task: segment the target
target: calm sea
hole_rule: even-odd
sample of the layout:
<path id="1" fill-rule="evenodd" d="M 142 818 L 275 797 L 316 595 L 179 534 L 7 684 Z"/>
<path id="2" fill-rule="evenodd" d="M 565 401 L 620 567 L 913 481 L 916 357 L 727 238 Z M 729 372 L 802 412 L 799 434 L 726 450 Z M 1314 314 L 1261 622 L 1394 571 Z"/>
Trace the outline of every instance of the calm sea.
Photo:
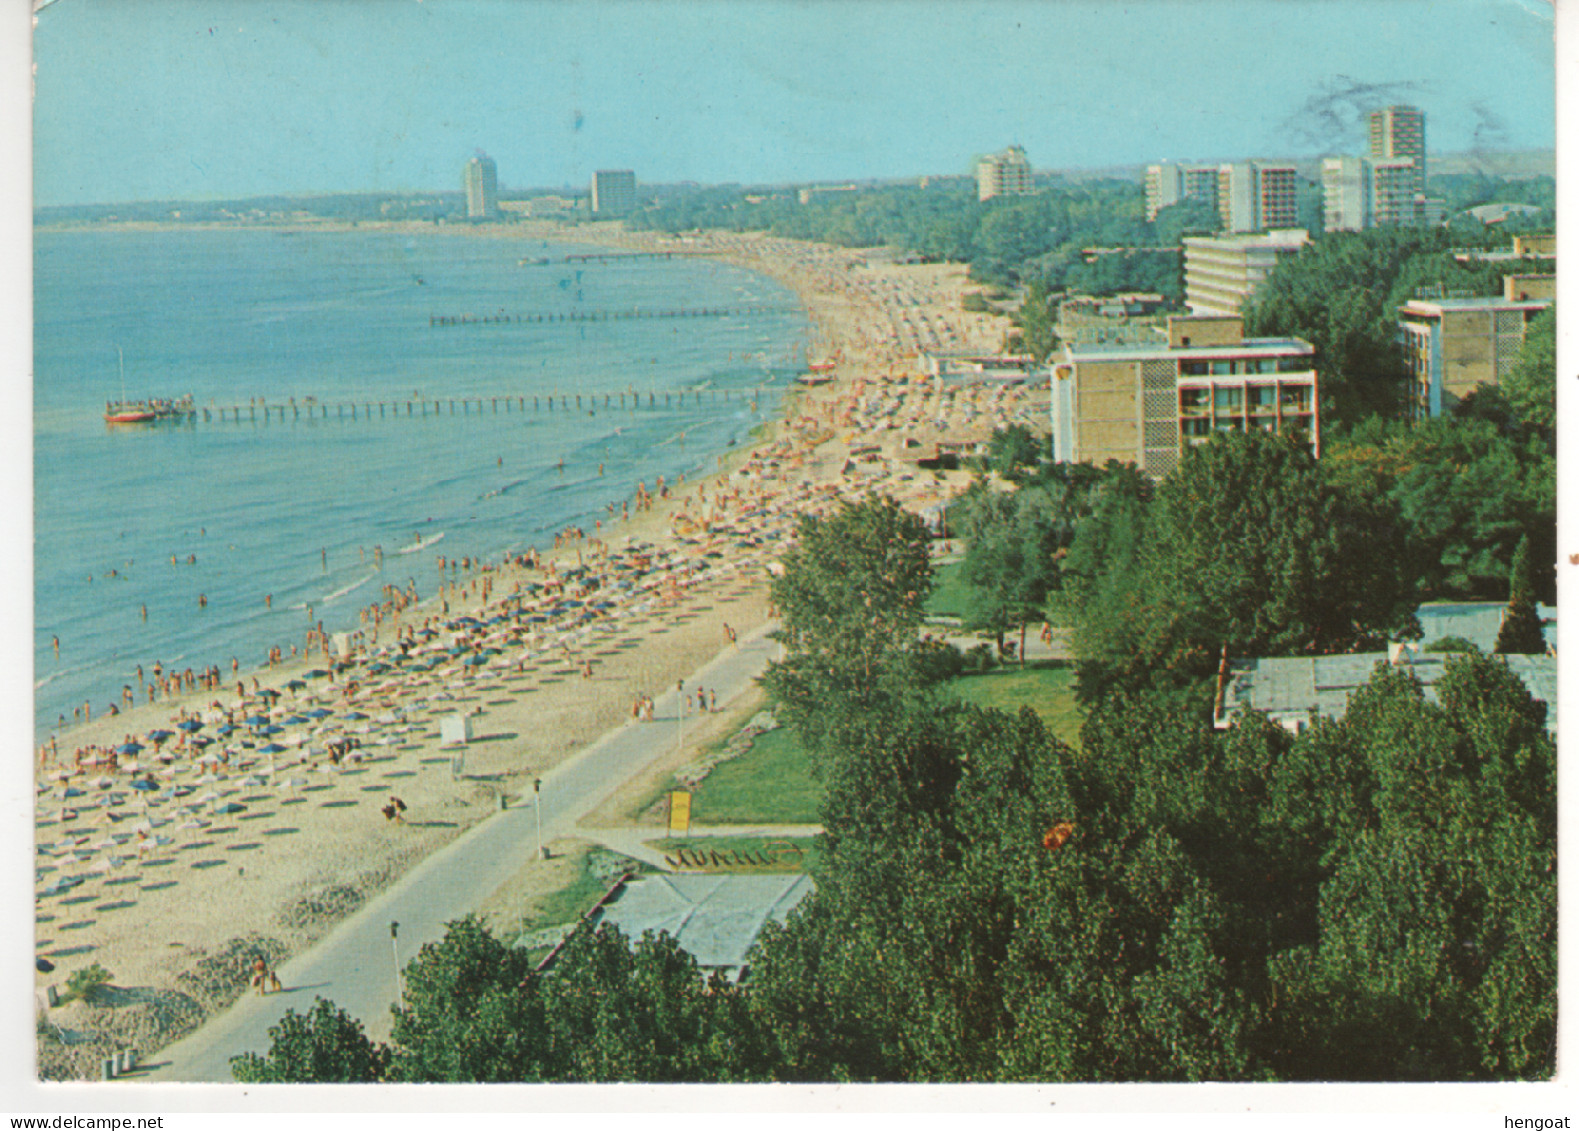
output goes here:
<path id="1" fill-rule="evenodd" d="M 39 233 L 35 253 L 35 723 L 42 736 L 87 699 L 98 716 L 137 667 L 260 666 L 269 647 L 302 640 L 309 604 L 328 629 L 352 627 L 385 582 L 435 592 L 438 554 L 488 558 L 552 543 L 553 533 L 575 522 L 588 530 L 641 481 L 706 470 L 772 413 L 803 358 L 809 326 L 791 291 L 765 277 L 710 260 L 521 263 L 590 249 L 447 233 L 129 232 Z M 122 393 L 118 349 L 130 398 L 192 394 L 198 405 L 429 401 L 429 416 L 316 417 L 109 428 L 103 404 Z M 559 313 L 747 306 L 769 309 L 730 317 L 430 326 L 430 315 Z M 528 410 L 485 407 L 449 415 L 449 399 L 525 397 Z M 602 395 L 657 390 L 657 407 L 606 408 Z M 665 408 L 663 392 L 711 390 L 719 394 Z M 531 411 L 532 396 L 569 395 L 571 408 Z M 769 388 L 752 411 L 748 390 Z M 421 537 L 430 548 L 404 554 Z"/>

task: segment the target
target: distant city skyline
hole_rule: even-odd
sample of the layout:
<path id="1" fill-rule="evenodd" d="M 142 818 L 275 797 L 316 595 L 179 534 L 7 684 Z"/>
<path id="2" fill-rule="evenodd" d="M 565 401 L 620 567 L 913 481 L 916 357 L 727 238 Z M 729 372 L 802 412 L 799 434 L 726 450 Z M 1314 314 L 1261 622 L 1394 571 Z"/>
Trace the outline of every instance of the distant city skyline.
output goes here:
<path id="1" fill-rule="evenodd" d="M 1540 0 L 1143 0 L 1123 5 L 1100 2 L 701 3 L 690 0 L 566 4 L 503 0 L 67 0 L 38 11 L 35 32 L 34 188 L 36 205 L 370 191 L 455 191 L 457 169 L 478 150 L 496 160 L 501 189 L 586 186 L 596 169 L 635 168 L 642 183 L 805 183 L 973 173 L 976 158 L 1017 143 L 1037 171 L 1236 158 L 1300 158 L 1365 151 L 1368 110 L 1398 102 L 1419 106 L 1431 119 L 1431 153 L 1551 149 L 1555 144 L 1553 8 Z"/>

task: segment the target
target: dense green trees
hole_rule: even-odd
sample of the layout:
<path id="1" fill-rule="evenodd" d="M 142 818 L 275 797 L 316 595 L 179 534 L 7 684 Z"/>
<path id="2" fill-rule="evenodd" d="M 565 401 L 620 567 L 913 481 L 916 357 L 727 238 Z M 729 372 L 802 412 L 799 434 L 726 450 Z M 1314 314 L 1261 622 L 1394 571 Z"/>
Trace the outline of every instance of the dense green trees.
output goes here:
<path id="1" fill-rule="evenodd" d="M 1545 707 L 1532 701 L 1521 682 L 1493 659 L 1472 654 L 1452 659 L 1436 689 L 1440 706 L 1427 704 L 1407 670 L 1383 670 L 1353 698 L 1343 722 L 1319 725 L 1293 745 L 1274 773 L 1273 805 L 1282 829 L 1324 873 L 1316 904 L 1315 938 L 1278 955 L 1269 966 L 1276 1006 L 1270 1017 L 1268 1059 L 1284 1078 L 1444 1080 L 1546 1076 L 1552 1071 L 1555 1033 L 1555 750 L 1544 725 Z"/>
<path id="2" fill-rule="evenodd" d="M 319 996 L 308 1013 L 302 1016 L 288 1009 L 278 1025 L 268 1028 L 272 1046 L 265 1057 L 251 1052 L 231 1059 L 234 1078 L 241 1083 L 368 1083 L 383 1080 L 388 1066 L 388 1049 L 367 1039 L 361 1023 Z"/>
<path id="3" fill-rule="evenodd" d="M 1160 483 L 1149 506 L 1132 484 L 1127 499 L 1107 502 L 1079 529 L 1064 569 L 1082 692 L 1089 700 L 1115 684 L 1131 688 L 1203 677 L 1214 673 L 1224 648 L 1234 656 L 1336 652 L 1381 645 L 1388 637 L 1415 631 L 1413 577 L 1398 550 L 1405 538 L 1396 508 L 1384 500 L 1342 488 L 1297 440 L 1261 432 L 1218 436 L 1187 452 L 1179 468 Z"/>
<path id="4" fill-rule="evenodd" d="M 1503 599 L 1514 551 L 1521 537 L 1530 537 L 1532 558 L 1541 564 L 1534 576 L 1536 599 L 1555 600 L 1556 520 L 1556 462 L 1550 439 L 1513 421 L 1504 423 L 1466 414 L 1456 418 L 1438 418 L 1409 424 L 1371 420 L 1331 446 L 1322 460 L 1328 474 L 1352 492 L 1387 497 L 1397 504 L 1408 535 L 1400 547 L 1426 599 Z M 1478 397 L 1479 408 L 1494 402 L 1495 397 Z"/>
<path id="5" fill-rule="evenodd" d="M 288 1010 L 280 1025 L 270 1029 L 272 1045 L 267 1057 L 251 1054 L 233 1059 L 234 1076 L 244 1082 L 347 1082 L 724 1081 L 765 1078 L 765 1047 L 752 1042 L 753 1026 L 741 1016 L 744 1006 L 729 986 L 703 979 L 694 960 L 667 935 L 628 941 L 612 927 L 580 930 L 569 940 L 549 975 L 536 975 L 526 953 L 499 940 L 470 915 L 449 925 L 442 942 L 427 945 L 405 969 L 405 990 L 388 1045 L 368 1041 L 359 1023 L 321 998 L 305 1018 Z"/>
<path id="6" fill-rule="evenodd" d="M 1539 315 L 1529 327 L 1518 360 L 1502 382 L 1503 392 L 1521 419 L 1549 436 L 1556 428 L 1556 347 L 1555 343 L 1556 311 L 1552 308 Z"/>
<path id="7" fill-rule="evenodd" d="M 1493 651 L 1500 654 L 1545 654 L 1546 646 L 1541 621 L 1536 606 L 1536 581 L 1532 566 L 1530 541 L 1527 536 L 1520 540 L 1514 555 L 1509 578 L 1509 600 Z"/>
<path id="8" fill-rule="evenodd" d="M 870 498 L 824 519 L 809 519 L 773 590 L 785 617 L 787 654 L 766 682 L 816 747 L 827 796 L 816 894 L 756 946 L 745 992 L 704 983 L 693 961 L 664 936 L 629 943 L 610 929 L 577 933 L 546 975 L 467 919 L 410 965 L 390 1047 L 372 1046 L 325 1002 L 308 1025 L 287 1017 L 268 1057 L 237 1060 L 248 1079 L 846 1081 L 1322 1079 L 1475 1080 L 1549 1076 L 1555 1029 L 1555 752 L 1542 707 L 1497 658 L 1451 656 L 1430 704 L 1410 669 L 1381 666 L 1339 722 L 1319 721 L 1297 736 L 1252 712 L 1215 731 L 1204 687 L 1112 683 L 1092 700 L 1078 750 L 1052 739 L 1032 710 L 1013 715 L 963 705 L 938 689 L 950 659 L 915 638 L 927 534 L 889 501 Z M 1316 476 L 1301 448 L 1270 436 L 1207 444 L 1156 491 L 1121 467 L 1063 485 L 1079 510 L 1100 533 L 1101 557 L 1129 566 L 1143 596 L 1180 597 L 1151 574 L 1167 561 L 1285 612 L 1311 642 L 1350 640 L 1388 612 L 1387 598 L 1357 593 L 1363 577 L 1329 555 L 1365 547 L 1364 507 Z M 1175 639 L 1280 638 L 1246 609 L 1197 606 L 1181 628 L 1170 610 L 1158 621 Z M 1229 554 L 1248 552 L 1236 528 L 1251 515 L 1275 527 L 1284 508 L 1288 528 L 1245 577 L 1219 574 L 1204 545 L 1212 529 Z M 1336 613 L 1313 608 L 1290 590 L 1317 568 L 1332 574 Z M 871 594 L 894 603 L 893 617 L 874 616 Z M 1145 601 L 1133 609 L 1148 640 Z"/>
<path id="9" fill-rule="evenodd" d="M 709 189 L 673 195 L 627 219 L 628 225 L 673 232 L 702 228 L 766 232 L 775 236 L 822 241 L 853 247 L 891 246 L 931 259 L 970 263 L 975 278 L 998 283 L 1040 282 L 1054 289 L 1070 286 L 1114 290 L 1159 290 L 1177 298 L 1183 291 L 1177 255 L 1109 256 L 1088 265 L 1080 254 L 1082 247 L 1137 247 L 1175 244 L 1178 226 L 1197 222 L 1193 213 L 1172 218 L 1163 236 L 1144 219 L 1143 189 L 1137 182 L 1106 179 L 1047 185 L 1034 194 L 977 201 L 973 184 L 964 180 L 927 187 L 889 186 L 817 195 L 804 205 L 791 193 L 748 193 L 741 189 Z"/>
<path id="10" fill-rule="evenodd" d="M 1323 425 L 1328 428 L 1355 423 L 1372 414 L 1394 415 L 1399 407 L 1404 373 L 1396 339 L 1396 310 L 1386 304 L 1407 262 L 1417 255 L 1439 255 L 1449 247 L 1445 233 L 1418 229 L 1380 228 L 1360 233 L 1331 233 L 1278 264 L 1247 308 L 1245 332 L 1252 335 L 1292 335 L 1305 337 L 1315 348 L 1315 367 L 1321 376 Z"/>

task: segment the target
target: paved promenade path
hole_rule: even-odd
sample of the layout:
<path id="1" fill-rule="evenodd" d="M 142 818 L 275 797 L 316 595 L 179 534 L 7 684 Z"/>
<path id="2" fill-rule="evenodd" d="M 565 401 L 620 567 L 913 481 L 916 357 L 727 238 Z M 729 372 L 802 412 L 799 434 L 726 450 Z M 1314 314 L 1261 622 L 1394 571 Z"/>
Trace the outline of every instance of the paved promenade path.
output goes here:
<path id="1" fill-rule="evenodd" d="M 423 944 L 441 940 L 445 924 L 472 911 L 537 853 L 538 835 L 532 795 L 513 798 L 509 809 L 491 816 L 421 862 L 317 943 L 277 969 L 287 991 L 262 997 L 250 992 L 195 1032 L 151 1057 L 141 1078 L 158 1081 L 231 1083 L 230 1057 L 249 1051 L 265 1053 L 270 1045 L 267 1031 L 290 1007 L 300 1014 L 311 1008 L 315 996 L 325 996 L 363 1022 L 370 1035 L 383 1039 L 390 1030 L 390 1006 L 397 1000 L 395 944 L 401 966 L 412 959 Z M 678 740 L 677 695 L 671 690 L 655 698 L 655 724 L 628 724 L 607 734 L 543 776 L 541 798 L 542 837 L 544 844 L 568 833 L 611 792 L 675 746 Z M 684 681 L 716 691 L 721 707 L 749 688 L 779 649 L 767 636 L 774 624 L 749 634 Z M 399 922 L 397 943 L 391 943 L 390 922 Z"/>

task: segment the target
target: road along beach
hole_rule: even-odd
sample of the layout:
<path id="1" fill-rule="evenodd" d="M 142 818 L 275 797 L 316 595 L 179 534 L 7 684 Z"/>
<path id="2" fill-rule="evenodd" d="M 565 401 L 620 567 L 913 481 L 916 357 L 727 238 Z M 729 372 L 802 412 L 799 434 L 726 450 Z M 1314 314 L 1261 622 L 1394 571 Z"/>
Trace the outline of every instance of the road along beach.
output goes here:
<path id="1" fill-rule="evenodd" d="M 676 741 L 670 728 L 641 720 L 641 699 L 658 699 L 731 645 L 725 628 L 746 639 L 772 619 L 766 585 L 798 519 L 877 489 L 924 509 L 964 486 L 966 474 L 920 472 L 913 462 L 940 441 L 972 443 L 1023 413 L 1041 414 L 1035 386 L 924 381 L 919 348 L 995 351 L 1006 328 L 1000 318 L 962 312 L 963 267 L 876 264 L 860 253 L 737 234 L 675 240 L 596 227 L 572 237 L 622 248 L 705 250 L 783 281 L 802 298 L 817 330 L 811 362 L 831 365 L 832 382 L 786 398 L 784 417 L 702 479 L 649 485 L 599 531 L 562 530 L 551 547 L 448 568 L 442 592 L 409 602 L 393 577 L 357 640 L 302 639 L 303 654 L 237 680 L 234 675 L 70 729 L 39 753 L 37 784 L 37 954 L 53 966 L 39 977 L 40 999 L 95 962 L 109 972 L 113 992 L 50 1010 L 40 1040 L 41 1074 L 62 1079 L 92 1074 L 104 1049 L 135 1047 L 143 1059 L 225 1008 L 245 988 L 253 956 L 286 964 L 444 845 L 500 813 L 500 799 L 529 792 L 532 782 L 611 731 L 650 733 L 653 746 Z M 463 748 L 445 746 L 445 733 L 471 731 Z"/>

